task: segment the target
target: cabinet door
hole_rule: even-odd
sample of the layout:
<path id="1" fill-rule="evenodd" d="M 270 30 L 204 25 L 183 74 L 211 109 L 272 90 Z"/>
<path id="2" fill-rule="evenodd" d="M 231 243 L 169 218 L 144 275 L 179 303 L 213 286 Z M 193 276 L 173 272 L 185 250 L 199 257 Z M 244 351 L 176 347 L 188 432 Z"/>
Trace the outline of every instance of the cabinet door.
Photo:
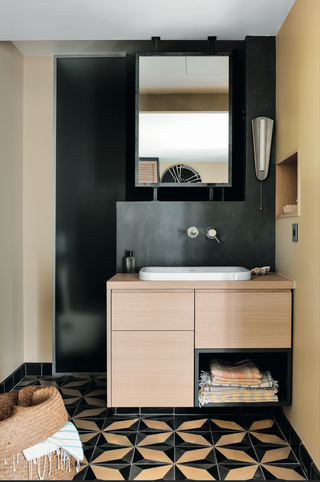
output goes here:
<path id="1" fill-rule="evenodd" d="M 194 290 L 184 291 L 153 291 L 149 290 L 129 291 L 113 290 L 112 299 L 112 330 L 194 330 Z"/>
<path id="2" fill-rule="evenodd" d="M 112 406 L 117 407 L 193 407 L 193 388 L 194 332 L 190 331 L 143 331 L 139 332 L 127 331 L 113 331 L 112 336 Z"/>
<path id="3" fill-rule="evenodd" d="M 233 291 L 196 291 L 195 304 L 195 348 L 291 348 L 291 291 L 274 292 L 269 291 Z"/>

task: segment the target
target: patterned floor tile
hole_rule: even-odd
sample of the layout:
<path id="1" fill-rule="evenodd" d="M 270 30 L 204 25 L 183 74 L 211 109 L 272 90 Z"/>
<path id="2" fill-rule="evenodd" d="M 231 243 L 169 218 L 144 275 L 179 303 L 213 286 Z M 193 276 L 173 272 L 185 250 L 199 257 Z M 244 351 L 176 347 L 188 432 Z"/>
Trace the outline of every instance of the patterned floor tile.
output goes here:
<path id="1" fill-rule="evenodd" d="M 173 432 L 174 428 L 174 418 L 172 417 L 168 418 L 164 418 L 166 417 L 154 419 L 156 418 L 148 418 L 144 417 L 141 421 L 140 425 L 139 430 L 144 432 L 153 431 L 168 431 Z"/>
<path id="2" fill-rule="evenodd" d="M 128 480 L 131 467 L 130 466 L 126 466 L 117 468 L 112 467 L 108 467 L 92 466 L 92 469 L 96 477 L 96 479 L 101 480 Z"/>
<path id="3" fill-rule="evenodd" d="M 93 454 L 95 450 L 95 447 L 85 446 L 83 447 L 84 453 L 84 457 L 83 461 L 80 462 L 81 467 L 84 467 L 89 465 L 91 461 Z"/>
<path id="4" fill-rule="evenodd" d="M 170 432 L 153 433 L 149 434 L 151 433 L 138 432 L 136 445 L 141 447 L 153 445 L 157 446 L 165 444 L 166 445 L 174 446 L 175 440 L 174 434 Z"/>
<path id="5" fill-rule="evenodd" d="M 180 432 L 176 431 L 176 439 L 175 444 L 178 448 L 178 446 L 182 447 L 195 446 L 205 446 L 209 447 L 213 446 L 212 436 L 211 432 L 196 433 L 192 433 Z"/>
<path id="6" fill-rule="evenodd" d="M 235 418 L 224 418 L 210 419 L 211 421 L 211 426 L 212 430 L 217 431 L 222 431 L 231 432 L 229 431 L 237 432 L 241 432 L 246 431 L 245 425 L 243 420 L 240 418 L 233 417 Z"/>
<path id="7" fill-rule="evenodd" d="M 38 377 L 33 377 L 29 376 L 31 377 L 26 377 L 21 381 L 18 384 L 16 388 L 22 388 L 26 386 L 33 385 L 38 381 Z"/>
<path id="8" fill-rule="evenodd" d="M 81 432 L 83 433 L 79 433 L 80 439 L 83 445 L 84 446 L 88 447 L 91 446 L 95 447 L 97 444 L 100 437 L 100 432 Z"/>
<path id="9" fill-rule="evenodd" d="M 97 432 L 101 431 L 102 428 L 105 420 L 101 419 L 90 420 L 84 419 L 79 419 L 73 418 L 75 419 L 72 419 L 73 424 L 75 425 L 79 432 L 89 431 L 92 432 Z"/>
<path id="10" fill-rule="evenodd" d="M 232 445 L 235 449 L 238 445 L 243 446 L 251 446 L 252 444 L 250 439 L 247 433 L 243 431 L 240 432 L 233 432 L 229 433 L 217 432 L 213 432 L 213 436 L 214 446 L 216 447 L 227 446 Z"/>
<path id="11" fill-rule="evenodd" d="M 228 465 L 230 466 L 219 465 L 220 480 L 265 480 L 263 472 L 260 466 L 256 465 Z"/>
<path id="12" fill-rule="evenodd" d="M 208 465 L 207 467 L 203 466 L 193 465 L 189 464 L 183 465 L 185 464 L 177 464 L 175 472 L 175 480 L 199 480 L 203 481 L 208 480 L 220 480 L 217 466 L 212 466 Z"/>
<path id="13" fill-rule="evenodd" d="M 87 396 L 87 394 L 85 394 L 83 398 L 82 398 L 80 402 L 80 406 L 83 408 L 88 407 L 93 407 L 98 406 L 107 408 L 107 406 L 106 397 L 97 397 Z"/>
<path id="14" fill-rule="evenodd" d="M 145 480 L 149 481 L 154 480 L 175 480 L 175 473 L 173 465 L 156 465 L 156 464 L 151 467 L 143 465 L 138 464 L 132 466 L 130 477 L 131 480 Z"/>
<path id="15" fill-rule="evenodd" d="M 202 464 L 200 465 L 207 464 L 215 464 L 217 462 L 214 449 L 211 447 L 207 447 L 205 448 L 183 448 L 185 449 L 177 448 L 175 450 L 175 462 L 178 464 L 193 463 Z"/>
<path id="16" fill-rule="evenodd" d="M 107 382 L 106 378 L 102 377 L 97 377 L 99 378 L 94 379 L 92 383 L 92 387 L 96 386 L 97 387 L 105 387 L 107 386 Z"/>
<path id="17" fill-rule="evenodd" d="M 88 468 L 88 466 L 81 466 L 79 472 L 77 473 L 76 474 L 73 479 L 74 480 L 89 480 L 87 479 L 86 479 L 86 475 Z"/>
<path id="18" fill-rule="evenodd" d="M 96 419 L 98 418 L 103 420 L 104 421 L 106 416 L 107 416 L 109 410 L 108 409 L 104 407 L 100 408 L 91 408 L 79 406 L 73 416 L 73 418 L 80 419 L 80 418 L 85 419 L 89 419 L 89 420 L 93 418 Z"/>
<path id="19" fill-rule="evenodd" d="M 135 445 L 137 436 L 137 432 L 121 432 L 121 434 L 116 433 L 102 432 L 101 436 L 99 440 L 99 446 L 103 446 L 107 450 L 114 446 L 131 447 Z"/>
<path id="20" fill-rule="evenodd" d="M 242 463 L 247 464 L 257 464 L 257 458 L 254 450 L 250 447 L 243 446 L 243 447 L 232 448 L 226 447 L 216 447 L 216 454 L 218 463 L 229 464 L 237 463 L 238 465 Z"/>
<path id="21" fill-rule="evenodd" d="M 274 435 L 280 438 L 280 439 L 284 439 L 283 433 L 275 420 L 271 418 L 260 418 L 246 417 L 244 420 L 245 425 L 249 433 L 260 433 Z"/>
<path id="22" fill-rule="evenodd" d="M 55 386 L 61 394 L 71 421 L 77 427 L 84 451 L 84 458 L 74 480 L 278 480 L 307 480 L 294 452 L 283 435 L 281 428 L 272 416 L 237 415 L 217 416 L 184 415 L 175 416 L 171 413 L 159 415 L 116 415 L 113 409 L 107 408 L 106 399 L 106 376 L 83 375 L 85 376 L 26 377 L 16 386 L 17 390 L 29 385 Z"/>
<path id="23" fill-rule="evenodd" d="M 105 464 L 105 463 L 109 464 L 118 463 L 116 464 L 123 463 L 129 464 L 132 462 L 134 449 L 132 447 L 116 448 L 105 450 L 99 447 L 96 447 L 91 459 L 91 464 L 100 465 Z"/>
<path id="24" fill-rule="evenodd" d="M 209 421 L 207 418 L 202 418 L 196 419 L 198 418 L 189 419 L 177 417 L 175 420 L 175 427 L 177 431 L 185 431 L 189 432 L 202 431 L 200 432 L 208 431 L 210 430 L 210 426 Z"/>
<path id="25" fill-rule="evenodd" d="M 83 387 L 87 388 L 89 387 L 92 381 L 91 379 L 82 379 L 74 380 L 72 381 L 68 378 L 63 385 L 63 388 L 67 388 L 76 389 L 81 387 L 82 389 Z"/>
<path id="26" fill-rule="evenodd" d="M 280 445 L 287 446 L 288 444 L 286 440 L 281 436 L 273 434 L 268 433 L 256 432 L 249 432 L 250 436 L 250 440 L 251 439 L 254 446 L 275 444 L 276 445 Z"/>
<path id="27" fill-rule="evenodd" d="M 69 397 L 78 397 L 80 401 L 81 399 L 85 394 L 86 392 L 86 389 L 82 389 L 68 388 L 61 387 L 60 390 L 59 390 L 63 398 L 63 399 Z"/>
<path id="28" fill-rule="evenodd" d="M 258 460 L 263 464 L 274 463 L 292 463 L 296 464 L 298 462 L 295 455 L 289 446 L 274 448 L 274 446 L 268 447 L 261 448 L 259 446 L 255 451 L 257 454 Z"/>
<path id="29" fill-rule="evenodd" d="M 274 480 L 278 479 L 285 480 L 295 480 L 293 481 L 302 480 L 306 480 L 299 465 L 296 465 L 295 467 L 284 465 L 267 465 L 263 464 L 262 467 L 263 472 L 265 476 L 266 480 Z"/>
<path id="30" fill-rule="evenodd" d="M 54 385 L 56 388 L 60 388 L 65 382 L 66 380 L 66 376 L 49 376 L 47 377 L 41 377 L 39 380 L 41 385 L 46 386 Z"/>
<path id="31" fill-rule="evenodd" d="M 138 429 L 139 423 L 140 422 L 139 418 L 122 418 L 115 417 L 107 419 L 106 420 L 103 430 L 105 432 L 115 431 L 128 430 L 136 431 Z"/>
<path id="32" fill-rule="evenodd" d="M 174 464 L 174 448 L 170 446 L 159 447 L 155 446 L 149 447 L 136 447 L 133 463 L 138 464 L 153 464 L 157 463 L 170 464 Z"/>

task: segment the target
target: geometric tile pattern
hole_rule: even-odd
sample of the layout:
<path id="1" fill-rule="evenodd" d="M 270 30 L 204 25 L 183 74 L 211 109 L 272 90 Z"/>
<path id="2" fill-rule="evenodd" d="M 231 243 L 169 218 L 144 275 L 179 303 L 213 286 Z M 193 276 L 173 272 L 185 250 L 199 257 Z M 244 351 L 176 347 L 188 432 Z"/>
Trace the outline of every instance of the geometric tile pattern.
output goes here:
<path id="1" fill-rule="evenodd" d="M 85 457 L 74 480 L 266 480 L 307 480 L 296 457 L 276 421 L 269 416 L 209 416 L 173 416 L 132 416 L 116 415 L 106 406 L 106 376 L 87 376 L 25 377 L 16 388 L 32 385 L 54 386 L 60 391 L 70 418 L 77 428 L 83 445 Z"/>

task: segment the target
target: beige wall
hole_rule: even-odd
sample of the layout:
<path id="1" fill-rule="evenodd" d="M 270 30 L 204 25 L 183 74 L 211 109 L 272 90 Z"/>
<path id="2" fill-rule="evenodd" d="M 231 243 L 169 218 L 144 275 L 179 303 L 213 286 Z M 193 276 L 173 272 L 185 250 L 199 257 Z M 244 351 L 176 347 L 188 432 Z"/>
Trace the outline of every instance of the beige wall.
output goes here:
<path id="1" fill-rule="evenodd" d="M 22 283 L 23 265 L 22 261 L 23 245 L 22 229 L 23 221 L 22 187 L 23 183 L 23 150 L 22 141 L 23 119 L 22 101 L 23 89 L 23 57 L 11 42 L 0 42 L 0 186 L 0 307 L 0 382 L 4 379 L 23 363 L 24 359 L 23 346 L 24 329 L 23 324 L 23 287 Z"/>
<path id="2" fill-rule="evenodd" d="M 53 229 L 53 103 L 54 93 L 53 80 L 54 76 L 53 69 L 54 65 L 53 57 L 24 57 L 23 110 L 24 114 L 23 151 L 23 271 L 24 297 L 24 362 L 52 362 L 52 265 L 53 255 L 52 251 Z"/>
<path id="3" fill-rule="evenodd" d="M 208 111 L 212 112 L 217 111 L 228 111 L 229 94 L 140 94 L 139 99 L 139 110 L 144 111 Z"/>
<path id="4" fill-rule="evenodd" d="M 294 294 L 293 388 L 293 404 L 285 412 L 317 465 L 320 466 L 320 378 L 319 283 L 320 272 L 319 259 L 320 226 L 319 217 L 319 195 L 320 187 L 319 158 L 320 152 L 319 143 L 320 121 L 319 91 L 320 87 L 319 66 L 320 47 L 319 43 L 320 23 L 319 0 L 296 0 L 277 36 L 276 42 L 277 46 L 277 160 L 300 147 L 301 175 L 301 216 L 284 219 L 278 219 L 276 223 L 276 265 L 278 272 L 296 280 L 296 288 Z M 298 223 L 298 243 L 292 243 L 291 238 L 292 223 Z"/>

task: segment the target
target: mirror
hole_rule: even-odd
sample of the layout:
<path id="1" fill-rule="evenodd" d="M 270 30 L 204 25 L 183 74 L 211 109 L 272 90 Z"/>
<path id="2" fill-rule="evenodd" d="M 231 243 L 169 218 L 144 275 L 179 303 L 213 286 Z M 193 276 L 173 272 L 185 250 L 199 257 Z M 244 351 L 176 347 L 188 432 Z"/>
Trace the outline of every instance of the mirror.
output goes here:
<path id="1" fill-rule="evenodd" d="M 136 186 L 190 186 L 231 186 L 231 126 L 229 77 L 230 79 L 230 54 L 155 54 L 137 54 L 136 69 Z"/>

